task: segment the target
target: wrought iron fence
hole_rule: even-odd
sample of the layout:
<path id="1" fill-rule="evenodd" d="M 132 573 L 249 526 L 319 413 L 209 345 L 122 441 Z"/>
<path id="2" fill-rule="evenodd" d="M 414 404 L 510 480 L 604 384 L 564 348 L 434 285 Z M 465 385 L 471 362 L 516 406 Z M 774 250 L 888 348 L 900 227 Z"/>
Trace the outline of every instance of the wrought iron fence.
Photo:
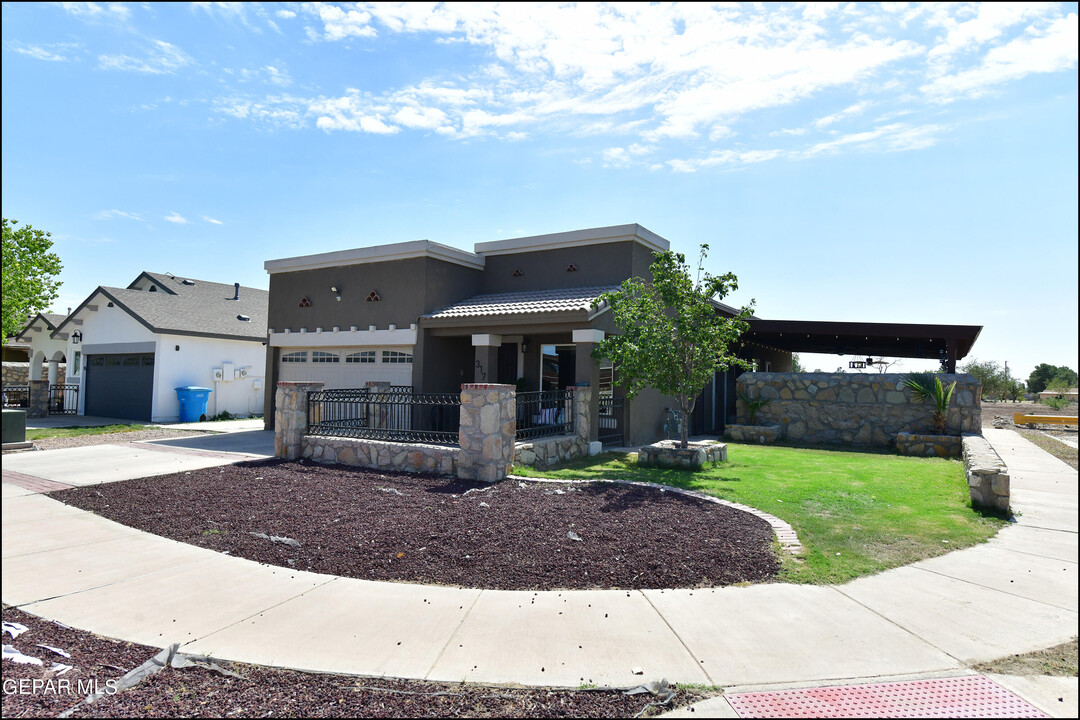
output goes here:
<path id="1" fill-rule="evenodd" d="M 605 445 L 624 445 L 625 409 L 625 399 L 602 395 L 599 399 L 598 416 L 598 440 Z"/>
<path id="2" fill-rule="evenodd" d="M 29 408 L 29 385 L 7 385 L 3 387 L 3 407 L 10 408 Z"/>
<path id="3" fill-rule="evenodd" d="M 572 390 L 519 392 L 516 397 L 517 415 L 516 440 L 528 440 L 540 437 L 569 434 L 574 431 L 574 402 Z"/>
<path id="4" fill-rule="evenodd" d="M 50 414 L 77 414 L 79 385 L 75 384 L 55 384 L 50 386 L 49 393 L 48 406 Z"/>
<path id="5" fill-rule="evenodd" d="M 450 445 L 457 445 L 460 408 L 460 395 L 456 393 L 414 393 L 410 386 L 407 391 L 377 388 L 320 390 L 308 392 L 308 434 L 389 441 Z"/>

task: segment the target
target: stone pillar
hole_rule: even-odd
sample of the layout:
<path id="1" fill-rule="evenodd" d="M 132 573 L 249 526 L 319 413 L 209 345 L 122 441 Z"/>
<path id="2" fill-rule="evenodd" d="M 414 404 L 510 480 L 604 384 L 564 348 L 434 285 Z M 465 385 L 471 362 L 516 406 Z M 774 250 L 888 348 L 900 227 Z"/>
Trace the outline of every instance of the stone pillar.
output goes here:
<path id="1" fill-rule="evenodd" d="M 461 450 L 458 466 L 458 477 L 486 482 L 496 482 L 506 478 L 513 462 L 516 428 L 516 394 L 514 385 L 486 384 L 462 384 L 459 432 L 459 443 Z"/>
<path id="2" fill-rule="evenodd" d="M 579 386 L 585 382 L 593 390 L 589 395 L 587 412 L 583 414 L 579 412 L 579 417 L 587 417 L 590 423 L 586 442 L 594 442 L 598 440 L 599 398 L 599 364 L 592 357 L 592 353 L 598 343 L 604 339 L 605 335 L 604 331 L 593 329 L 580 329 L 572 331 L 572 337 L 576 347 L 576 371 L 575 380 Z"/>
<path id="3" fill-rule="evenodd" d="M 48 405 L 50 384 L 48 380 L 29 380 L 29 399 L 26 418 L 40 418 L 49 416 Z"/>
<path id="4" fill-rule="evenodd" d="M 597 441 L 598 425 L 596 411 L 598 407 L 596 403 L 596 394 L 591 387 L 572 387 L 575 416 L 575 433 L 579 439 L 585 446 L 585 451 L 588 451 L 588 443 Z"/>
<path id="5" fill-rule="evenodd" d="M 474 383 L 483 384 L 493 384 L 497 378 L 498 366 L 498 350 L 502 343 L 501 335 L 485 334 L 472 334 L 472 342 L 475 351 L 474 374 Z"/>
<path id="6" fill-rule="evenodd" d="M 308 417 L 308 407 L 307 392 L 323 388 L 322 382 L 294 382 L 282 381 L 277 384 L 275 403 L 275 457 L 297 461 L 302 455 L 302 440 L 307 431 Z"/>

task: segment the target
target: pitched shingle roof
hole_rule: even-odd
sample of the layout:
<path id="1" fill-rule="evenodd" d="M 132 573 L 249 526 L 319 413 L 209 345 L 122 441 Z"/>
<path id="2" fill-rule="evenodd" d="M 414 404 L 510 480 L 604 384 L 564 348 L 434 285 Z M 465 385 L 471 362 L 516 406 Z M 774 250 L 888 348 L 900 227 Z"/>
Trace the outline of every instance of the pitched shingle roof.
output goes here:
<path id="1" fill-rule="evenodd" d="M 101 286 L 93 294 L 101 293 L 130 314 L 153 332 L 255 340 L 265 341 L 267 332 L 268 303 L 269 291 L 246 287 L 239 287 L 239 298 L 234 301 L 235 285 L 209 282 L 154 273 L 145 272 L 127 288 Z M 160 287 L 157 291 L 151 292 L 134 288 L 144 276 Z M 246 316 L 249 320 L 242 320 L 237 316 Z"/>
<path id="2" fill-rule="evenodd" d="M 472 318 L 527 314 L 548 313 L 585 312 L 593 310 L 593 303 L 602 293 L 618 290 L 618 286 L 598 286 L 592 287 L 528 291 L 509 293 L 479 295 L 449 306 L 437 312 L 423 316 L 428 319 Z"/>

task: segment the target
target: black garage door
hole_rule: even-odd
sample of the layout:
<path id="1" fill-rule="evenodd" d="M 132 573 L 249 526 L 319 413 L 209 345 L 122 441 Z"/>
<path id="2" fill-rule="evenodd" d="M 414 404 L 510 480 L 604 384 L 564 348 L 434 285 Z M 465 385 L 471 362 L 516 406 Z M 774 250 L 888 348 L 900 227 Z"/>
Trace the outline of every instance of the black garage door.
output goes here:
<path id="1" fill-rule="evenodd" d="M 85 415 L 151 421 L 154 367 L 154 354 L 113 354 L 88 356 L 85 369 Z"/>

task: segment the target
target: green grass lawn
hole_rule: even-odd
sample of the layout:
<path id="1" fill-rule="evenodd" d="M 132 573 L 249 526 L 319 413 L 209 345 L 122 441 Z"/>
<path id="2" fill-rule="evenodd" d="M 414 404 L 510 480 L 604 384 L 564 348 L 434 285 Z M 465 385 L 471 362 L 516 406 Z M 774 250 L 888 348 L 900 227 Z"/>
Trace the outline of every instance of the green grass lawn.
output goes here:
<path id="1" fill-rule="evenodd" d="M 109 426 L 87 427 L 79 427 L 75 426 L 67 427 L 31 429 L 26 429 L 26 439 L 30 441 L 48 438 L 59 438 L 129 432 L 149 429 L 153 429 L 153 426 L 138 424 L 118 424 Z"/>
<path id="2" fill-rule="evenodd" d="M 793 526 L 806 550 L 800 559 L 785 557 L 782 580 L 803 583 L 838 583 L 983 542 L 994 535 L 1006 521 L 971 509 L 961 461 L 832 450 L 734 444 L 728 443 L 728 462 L 697 472 L 637 467 L 635 455 L 604 454 L 544 470 L 515 467 L 515 474 L 566 479 L 608 479 L 646 481 L 689 489 L 751 506 L 781 518 Z"/>

